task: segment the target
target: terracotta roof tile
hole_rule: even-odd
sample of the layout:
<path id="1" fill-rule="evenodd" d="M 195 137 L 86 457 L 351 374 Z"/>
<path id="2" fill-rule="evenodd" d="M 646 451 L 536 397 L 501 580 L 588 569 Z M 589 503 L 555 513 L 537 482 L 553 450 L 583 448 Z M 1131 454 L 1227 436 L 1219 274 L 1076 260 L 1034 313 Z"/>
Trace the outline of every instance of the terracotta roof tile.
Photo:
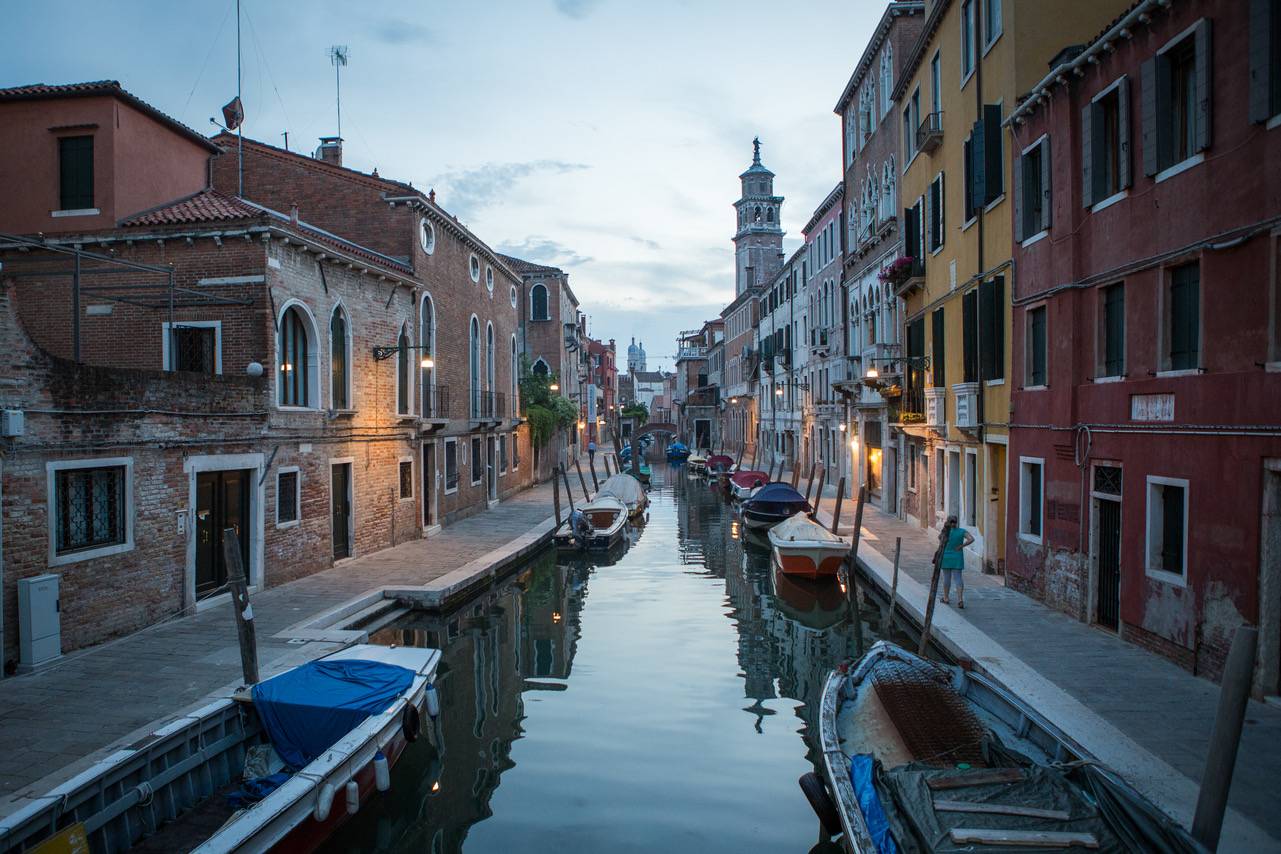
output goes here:
<path id="1" fill-rule="evenodd" d="M 211 189 L 206 189 L 190 196 L 134 215 L 122 221 L 121 225 L 129 227 L 166 225 L 262 218 L 262 211 L 236 198 L 230 197 Z"/>
<path id="2" fill-rule="evenodd" d="M 515 272 L 520 273 L 537 272 L 561 275 L 563 272 L 560 268 L 538 264 L 500 253 L 496 253 L 500 259 Z"/>

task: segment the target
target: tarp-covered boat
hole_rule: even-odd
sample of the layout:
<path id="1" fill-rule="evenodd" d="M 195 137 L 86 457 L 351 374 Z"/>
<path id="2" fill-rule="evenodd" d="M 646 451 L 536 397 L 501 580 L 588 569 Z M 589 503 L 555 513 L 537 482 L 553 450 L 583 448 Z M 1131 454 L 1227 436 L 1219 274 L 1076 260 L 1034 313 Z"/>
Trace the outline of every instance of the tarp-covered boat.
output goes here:
<path id="1" fill-rule="evenodd" d="M 682 460 L 690 457 L 690 450 L 687 446 L 677 440 L 666 447 L 666 455 L 669 460 Z"/>
<path id="2" fill-rule="evenodd" d="M 774 561 L 784 573 L 808 578 L 835 577 L 850 547 L 848 542 L 810 519 L 804 513 L 799 513 L 769 529 L 768 534 Z"/>
<path id="3" fill-rule="evenodd" d="M 705 469 L 707 458 L 703 452 L 696 450 L 689 455 L 687 459 L 687 464 L 690 470 L 694 472 L 701 472 Z"/>
<path id="4" fill-rule="evenodd" d="M 826 783 L 810 772 L 800 782 L 828 833 L 840 836 L 846 851 L 870 854 L 1082 848 L 1111 852 L 1145 851 L 1186 852 L 1204 851 L 1185 831 L 1114 772 L 1107 769 L 1021 699 L 980 674 L 926 660 L 881 640 L 851 670 L 841 667 L 829 676 L 821 701 L 819 727 Z"/>
<path id="5" fill-rule="evenodd" d="M 809 513 L 812 509 L 805 497 L 790 485 L 780 482 L 772 482 L 762 487 L 749 499 L 742 504 L 742 513 L 745 524 L 749 527 L 762 530 L 768 529 L 800 512 Z"/>
<path id="6" fill-rule="evenodd" d="M 622 542 L 628 515 L 627 505 L 615 497 L 598 495 L 595 499 L 576 509 L 554 534 L 554 542 L 559 550 L 607 550 Z"/>
<path id="7" fill-rule="evenodd" d="M 739 501 L 743 501 L 752 496 L 754 492 L 769 482 L 769 475 L 765 472 L 752 470 L 734 472 L 730 478 L 730 486 L 732 497 Z"/>
<path id="8" fill-rule="evenodd" d="M 597 493 L 598 497 L 613 497 L 626 504 L 630 516 L 637 516 L 643 513 L 648 504 L 648 496 L 642 484 L 634 477 L 627 473 L 619 473 L 611 476 L 602 483 Z"/>
<path id="9" fill-rule="evenodd" d="M 709 477 L 726 475 L 730 472 L 734 465 L 734 459 L 728 455 L 718 454 L 714 454 L 707 457 L 705 464 L 705 471 Z"/>

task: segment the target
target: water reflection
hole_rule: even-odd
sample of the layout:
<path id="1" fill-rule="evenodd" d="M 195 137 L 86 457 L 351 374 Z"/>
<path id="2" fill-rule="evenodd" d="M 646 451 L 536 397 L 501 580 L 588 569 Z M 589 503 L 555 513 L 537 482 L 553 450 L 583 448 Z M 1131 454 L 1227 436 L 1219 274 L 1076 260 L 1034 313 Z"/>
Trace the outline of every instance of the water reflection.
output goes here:
<path id="1" fill-rule="evenodd" d="M 838 587 L 775 576 L 767 551 L 741 539 L 745 534 L 722 495 L 677 469 L 655 464 L 650 518 L 630 531 L 628 549 L 612 563 L 567 562 L 548 552 L 508 581 L 451 614 L 411 614 L 371 638 L 377 643 L 441 647 L 442 754 L 420 739 L 394 770 L 392 791 L 375 799 L 332 840 L 327 850 L 448 852 L 602 850 L 809 850 L 816 824 L 794 782 L 819 759 L 815 727 L 819 695 L 827 670 L 851 651 L 847 604 Z"/>

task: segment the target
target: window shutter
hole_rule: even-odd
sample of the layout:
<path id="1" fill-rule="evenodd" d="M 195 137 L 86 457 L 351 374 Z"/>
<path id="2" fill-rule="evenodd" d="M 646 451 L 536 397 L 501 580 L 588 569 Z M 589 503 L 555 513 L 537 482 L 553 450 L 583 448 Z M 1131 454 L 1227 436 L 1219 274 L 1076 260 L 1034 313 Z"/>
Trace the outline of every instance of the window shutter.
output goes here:
<path id="1" fill-rule="evenodd" d="M 1040 176 L 1041 184 L 1040 189 L 1042 194 L 1040 230 L 1048 229 L 1052 222 L 1052 195 L 1051 180 L 1052 176 L 1050 139 L 1048 135 L 1041 144 L 1040 161 Z"/>
<path id="2" fill-rule="evenodd" d="M 914 208 L 908 208 L 904 210 L 903 220 L 904 224 L 904 247 L 906 254 L 912 257 L 916 257 L 915 230 L 916 221 L 914 214 Z"/>
<path id="3" fill-rule="evenodd" d="M 978 378 L 978 355 L 977 351 L 978 315 L 978 288 L 973 288 L 962 296 L 963 326 L 963 382 L 975 382 Z"/>
<path id="4" fill-rule="evenodd" d="M 983 121 L 974 122 L 971 137 L 970 157 L 971 173 L 971 206 L 975 215 L 984 207 L 985 181 L 985 133 Z"/>
<path id="5" fill-rule="evenodd" d="M 945 199 L 945 188 L 944 175 L 941 171 L 938 177 L 939 192 L 938 193 L 938 207 L 939 245 L 945 244 L 945 212 L 946 208 Z"/>
<path id="6" fill-rule="evenodd" d="M 972 142 L 968 137 L 963 143 L 963 192 L 964 220 L 968 222 L 973 217 L 973 177 L 972 154 Z"/>
<path id="7" fill-rule="evenodd" d="M 1157 70 L 1158 58 L 1152 56 L 1141 65 L 1141 101 L 1142 123 L 1141 131 L 1143 152 L 1144 174 L 1150 176 L 1155 175 L 1159 170 L 1157 118 Z"/>
<path id="8" fill-rule="evenodd" d="M 935 247 L 933 230 L 931 226 L 931 198 L 933 194 L 933 182 L 927 188 L 919 204 L 923 205 L 923 227 L 922 229 L 924 238 L 923 242 L 925 250 L 931 250 Z M 925 254 L 924 251 L 921 254 L 922 258 Z"/>
<path id="9" fill-rule="evenodd" d="M 1118 136 L 1119 188 L 1124 189 L 1130 187 L 1132 183 L 1131 144 L 1131 118 L 1129 100 L 1129 77 L 1123 77 L 1117 88 L 1118 120 Z"/>
<path id="10" fill-rule="evenodd" d="M 992 299 L 991 303 L 993 312 L 992 325 L 992 333 L 989 339 L 993 356 L 993 370 L 992 379 L 1002 379 L 1004 375 L 1004 332 L 1005 328 L 1004 315 L 1004 277 L 999 275 L 993 278 L 991 282 Z"/>
<path id="11" fill-rule="evenodd" d="M 944 309 L 938 308 L 932 314 L 932 346 L 931 367 L 933 375 L 933 385 L 938 388 L 946 385 L 945 359 L 945 316 Z"/>
<path id="12" fill-rule="evenodd" d="M 986 380 L 994 378 L 992 338 L 994 334 L 993 327 L 993 321 L 995 313 L 993 309 L 993 291 L 992 282 L 984 281 L 978 285 L 979 310 L 980 380 Z"/>
<path id="13" fill-rule="evenodd" d="M 1018 154 L 1013 159 L 1013 204 L 1014 238 L 1016 243 L 1020 242 L 1025 238 L 1023 223 L 1024 188 L 1023 175 L 1024 162 L 1026 155 Z"/>
<path id="14" fill-rule="evenodd" d="M 1093 128 L 1093 122 L 1095 106 L 1092 102 L 1081 109 L 1082 141 L 1081 145 L 1082 169 L 1082 206 L 1089 209 L 1094 203 L 1093 158 L 1094 151 Z"/>
<path id="15" fill-rule="evenodd" d="M 1196 150 L 1201 151 L 1211 146 L 1212 96 L 1211 82 L 1212 78 L 1211 23 L 1209 19 L 1202 19 L 1196 26 L 1195 37 L 1195 55 L 1196 66 L 1195 73 L 1197 118 L 1196 137 Z"/>
<path id="16" fill-rule="evenodd" d="M 984 205 L 990 203 L 1003 193 L 1003 171 L 1004 165 L 1002 153 L 1001 106 L 992 104 L 983 106 L 985 169 L 985 182 Z"/>
<path id="17" fill-rule="evenodd" d="M 1270 38 L 1273 26 L 1272 20 L 1273 0 L 1250 0 L 1248 33 L 1249 37 L 1249 121 L 1254 122 L 1266 122 L 1271 116 L 1271 87 L 1270 83 L 1271 67 Z M 1276 47 L 1281 51 L 1281 44 Z"/>

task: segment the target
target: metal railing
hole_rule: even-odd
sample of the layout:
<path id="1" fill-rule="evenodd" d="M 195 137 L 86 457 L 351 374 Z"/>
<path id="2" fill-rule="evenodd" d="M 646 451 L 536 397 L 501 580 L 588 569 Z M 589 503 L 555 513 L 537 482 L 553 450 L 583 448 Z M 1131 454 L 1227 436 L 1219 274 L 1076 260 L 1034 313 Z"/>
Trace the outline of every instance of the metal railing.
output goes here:
<path id="1" fill-rule="evenodd" d="M 421 418 L 449 418 L 449 386 L 442 384 L 429 384 L 422 389 L 422 396 Z"/>
<path id="2" fill-rule="evenodd" d="M 943 138 L 942 119 L 942 110 L 928 114 L 923 117 L 916 131 L 916 149 L 927 153 L 938 147 Z"/>

